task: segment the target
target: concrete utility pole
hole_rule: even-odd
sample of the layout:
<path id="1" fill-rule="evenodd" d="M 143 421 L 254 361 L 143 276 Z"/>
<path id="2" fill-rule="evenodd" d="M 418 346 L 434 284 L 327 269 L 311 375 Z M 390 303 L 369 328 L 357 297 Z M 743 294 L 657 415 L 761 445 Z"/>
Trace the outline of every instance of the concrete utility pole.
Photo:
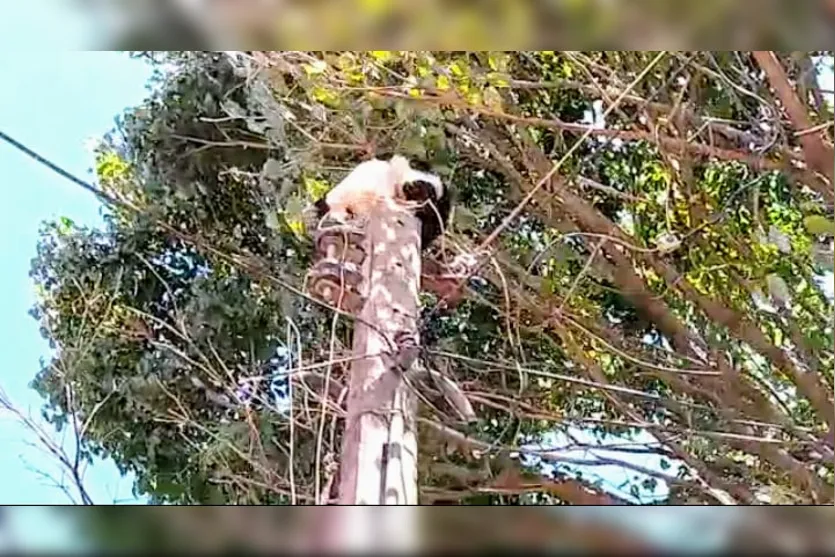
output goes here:
<path id="1" fill-rule="evenodd" d="M 353 236 L 365 256 L 351 257 L 354 262 L 362 261 L 359 268 L 350 269 L 348 281 L 344 272 L 347 263 L 342 260 L 342 294 L 349 286 L 352 302 L 344 309 L 356 312 L 360 319 L 355 323 L 353 349 L 356 359 L 351 366 L 338 488 L 338 504 L 343 505 L 417 505 L 417 445 L 415 420 L 417 400 L 402 377 L 414 360 L 419 341 L 417 336 L 418 296 L 421 272 L 420 223 L 405 207 L 380 203 L 368 219 L 363 234 Z M 417 508 L 402 507 L 379 513 L 372 509 L 332 509 L 341 517 L 330 516 L 324 542 L 332 549 L 414 549 L 417 536 Z M 337 296 L 331 280 L 312 285 L 311 290 L 320 297 L 333 300 Z M 327 250 L 331 256 L 317 264 L 322 269 L 333 264 L 333 255 L 340 250 L 326 245 L 337 238 L 331 235 L 329 241 L 319 241 L 319 253 Z"/>
<path id="2" fill-rule="evenodd" d="M 371 355 L 353 362 L 350 378 L 339 487 L 339 504 L 401 505 L 417 503 L 416 467 L 416 441 L 414 425 L 416 400 L 402 379 L 403 371 L 396 363 L 398 353 L 392 353 L 396 343 L 405 336 L 415 337 L 418 313 L 418 289 L 420 274 L 419 223 L 411 214 L 382 205 L 370 219 L 366 229 L 363 291 L 365 302 L 354 332 L 353 352 L 356 356 Z"/>

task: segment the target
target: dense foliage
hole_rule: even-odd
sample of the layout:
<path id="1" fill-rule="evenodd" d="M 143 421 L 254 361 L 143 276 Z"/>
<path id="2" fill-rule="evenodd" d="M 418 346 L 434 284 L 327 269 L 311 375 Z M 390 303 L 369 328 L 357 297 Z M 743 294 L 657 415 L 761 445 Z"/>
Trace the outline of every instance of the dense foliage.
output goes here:
<path id="1" fill-rule="evenodd" d="M 457 192 L 453 225 L 426 257 L 437 261 L 468 251 L 488 262 L 467 285 L 465 300 L 450 310 L 426 313 L 427 363 L 456 378 L 475 404 L 480 423 L 464 432 L 441 407 L 422 407 L 421 500 L 474 503 L 755 502 L 833 502 L 833 301 L 825 296 L 819 276 L 832 268 L 832 127 L 803 131 L 789 101 L 800 104 L 811 127 L 832 120 L 832 104 L 821 100 L 810 52 L 776 60 L 788 75 L 781 84 L 758 57 L 746 53 L 414 52 L 365 52 L 289 52 L 140 54 L 161 68 L 150 99 L 125 113 L 117 130 L 96 152 L 96 171 L 101 189 L 116 199 L 103 230 L 84 229 L 65 219 L 46 224 L 32 274 L 41 294 L 35 313 L 57 353 L 33 383 L 47 399 L 47 416 L 60 427 L 73 412 L 81 418 L 85 451 L 109 456 L 138 477 L 136 491 L 169 503 L 280 503 L 309 501 L 332 472 L 339 448 L 339 422 L 334 411 L 344 370 L 326 362 L 346 357 L 351 325 L 300 295 L 311 252 L 301 208 L 377 148 L 429 159 Z M 261 382 L 260 403 L 238 405 L 236 392 L 243 378 L 264 377 L 278 348 L 307 370 L 293 385 L 290 409 Z M 611 446 L 604 454 L 583 451 L 601 440 Z M 829 168 L 816 164 L 815 148 L 829 154 Z M 425 292 L 424 306 L 433 309 L 438 299 Z M 618 472 L 597 475 L 604 464 Z"/>

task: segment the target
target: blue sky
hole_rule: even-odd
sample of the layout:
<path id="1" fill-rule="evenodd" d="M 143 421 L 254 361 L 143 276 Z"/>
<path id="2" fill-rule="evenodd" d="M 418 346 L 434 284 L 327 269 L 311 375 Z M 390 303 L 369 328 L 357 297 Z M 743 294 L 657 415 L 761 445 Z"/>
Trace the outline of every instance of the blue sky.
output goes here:
<path id="1" fill-rule="evenodd" d="M 98 138 L 114 126 L 114 116 L 145 98 L 150 68 L 119 53 L 26 52 L 26 55 L 4 49 L 0 54 L 0 63 L 7 85 L 0 89 L 0 129 L 81 177 L 91 177 L 92 156 L 85 146 L 89 138 Z M 28 275 L 29 263 L 35 252 L 39 225 L 43 220 L 66 215 L 78 223 L 94 225 L 101 222 L 98 202 L 89 194 L 3 143 L 0 147 L 0 167 L 3 171 L 4 202 L 0 206 L 0 260 L 4 269 L 0 276 L 0 343 L 5 364 L 0 370 L 0 384 L 17 405 L 37 416 L 41 403 L 40 398 L 28 388 L 28 383 L 39 369 L 39 358 L 48 355 L 48 346 L 40 336 L 37 324 L 27 313 L 34 301 L 33 289 Z M 0 500 L 4 503 L 34 503 L 61 504 L 69 502 L 64 494 L 40 479 L 28 467 L 55 472 L 52 460 L 41 451 L 26 445 L 33 439 L 11 419 L 0 418 Z M 130 498 L 131 480 L 120 478 L 113 464 L 106 463 L 89 469 L 87 484 L 95 500 L 104 503 Z"/>

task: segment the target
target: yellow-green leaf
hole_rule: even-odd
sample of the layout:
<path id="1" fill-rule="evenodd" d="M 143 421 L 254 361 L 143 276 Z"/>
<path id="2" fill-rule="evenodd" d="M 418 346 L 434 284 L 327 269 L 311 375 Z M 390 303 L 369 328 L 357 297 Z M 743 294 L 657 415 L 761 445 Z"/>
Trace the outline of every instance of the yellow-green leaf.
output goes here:
<path id="1" fill-rule="evenodd" d="M 304 190 L 310 199 L 318 199 L 324 196 L 330 189 L 330 185 L 326 182 L 308 177 L 304 177 L 303 182 Z"/>
<path id="2" fill-rule="evenodd" d="M 825 235 L 830 236 L 835 235 L 835 221 L 832 221 L 820 215 L 813 215 L 805 218 L 804 221 L 806 229 L 810 234 L 819 235 Z"/>
<path id="3" fill-rule="evenodd" d="M 488 59 L 488 64 L 491 70 L 495 72 L 503 72 L 507 71 L 509 59 L 509 55 L 504 52 L 494 52 L 489 54 Z"/>
<path id="4" fill-rule="evenodd" d="M 484 104 L 492 110 L 496 112 L 502 112 L 503 110 L 502 98 L 500 94 L 495 87 L 487 87 L 483 93 L 483 98 Z"/>
<path id="5" fill-rule="evenodd" d="M 568 61 L 564 61 L 562 65 L 562 71 L 565 77 L 570 79 L 573 75 L 573 69 L 571 65 Z"/>
<path id="6" fill-rule="evenodd" d="M 315 100 L 329 107 L 334 108 L 338 107 L 340 103 L 340 97 L 333 91 L 320 86 L 313 87 L 311 94 Z"/>
<path id="7" fill-rule="evenodd" d="M 376 60 L 382 62 L 390 61 L 393 57 L 393 51 L 371 51 L 371 56 Z"/>
<path id="8" fill-rule="evenodd" d="M 507 74 L 498 72 L 489 72 L 486 77 L 489 84 L 498 87 L 508 87 L 510 83 L 509 79 Z"/>
<path id="9" fill-rule="evenodd" d="M 306 229 L 304 221 L 299 218 L 295 219 L 288 219 L 287 223 L 292 233 L 298 237 L 304 237 Z"/>
<path id="10" fill-rule="evenodd" d="M 468 102 L 472 105 L 478 105 L 482 104 L 483 99 L 481 93 L 477 90 L 473 90 L 467 94 L 467 98 Z"/>

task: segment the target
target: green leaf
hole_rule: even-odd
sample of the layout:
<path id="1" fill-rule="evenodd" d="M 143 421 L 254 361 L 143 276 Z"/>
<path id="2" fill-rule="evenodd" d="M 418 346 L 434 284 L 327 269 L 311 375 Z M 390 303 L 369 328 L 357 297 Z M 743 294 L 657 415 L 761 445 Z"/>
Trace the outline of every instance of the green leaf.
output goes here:
<path id="1" fill-rule="evenodd" d="M 57 231 L 59 235 L 64 236 L 69 234 L 74 226 L 74 221 L 68 217 L 62 215 L 59 219 L 57 227 Z"/>

